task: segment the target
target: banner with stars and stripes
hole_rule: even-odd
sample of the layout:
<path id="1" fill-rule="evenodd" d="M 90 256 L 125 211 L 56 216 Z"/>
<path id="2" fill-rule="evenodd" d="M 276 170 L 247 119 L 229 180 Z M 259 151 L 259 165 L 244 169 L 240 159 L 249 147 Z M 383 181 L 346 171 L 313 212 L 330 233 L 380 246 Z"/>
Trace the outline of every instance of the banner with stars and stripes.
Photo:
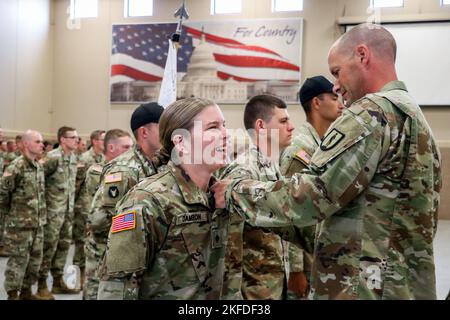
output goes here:
<path id="1" fill-rule="evenodd" d="M 295 102 L 300 80 L 303 19 L 273 19 L 271 20 L 256 20 L 209 22 L 185 22 L 181 36 L 180 45 L 177 54 L 177 97 L 199 96 L 223 103 L 241 103 L 253 95 L 263 93 L 274 93 L 288 102 Z M 110 79 L 112 103 L 117 103 L 157 101 L 166 63 L 170 38 L 176 29 L 177 23 L 157 23 L 155 24 L 135 24 L 113 25 L 112 38 L 111 73 Z"/>

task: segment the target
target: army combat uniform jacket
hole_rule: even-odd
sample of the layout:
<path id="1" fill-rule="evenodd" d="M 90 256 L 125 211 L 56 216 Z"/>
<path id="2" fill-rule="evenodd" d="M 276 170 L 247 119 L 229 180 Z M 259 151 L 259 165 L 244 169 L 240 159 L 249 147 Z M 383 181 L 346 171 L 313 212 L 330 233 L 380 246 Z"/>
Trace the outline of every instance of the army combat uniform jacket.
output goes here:
<path id="1" fill-rule="evenodd" d="M 299 173 L 308 168 L 313 154 L 321 143 L 321 139 L 313 126 L 310 123 L 306 122 L 296 129 L 296 135 L 293 139 L 291 145 L 284 150 L 280 158 L 280 170 L 282 175 L 288 178 L 292 177 L 295 173 Z M 312 265 L 316 226 L 309 226 L 297 229 L 299 241 L 290 244 L 289 252 L 290 272 L 299 272 L 304 271 L 309 279 Z"/>
<path id="2" fill-rule="evenodd" d="M 419 107 L 410 96 L 402 82 L 394 81 L 385 86 L 380 92 L 368 95 L 353 103 L 329 129 L 311 161 L 311 174 L 296 174 L 289 180 L 265 183 L 247 180 L 232 183 L 226 191 L 229 207 L 238 206 L 254 225 L 263 226 L 294 224 L 300 227 L 311 225 L 324 221 L 315 249 L 312 276 L 312 298 L 319 299 L 436 299 L 435 272 L 432 242 L 436 232 L 441 178 L 441 163 L 440 154 L 430 128 Z M 248 209 L 256 205 L 268 209 L 273 215 L 256 215 Z"/>
<path id="3" fill-rule="evenodd" d="M 99 299 L 220 299 L 223 283 L 224 259 L 230 215 L 223 210 L 215 210 L 211 200 L 213 196 L 199 189 L 182 169 L 169 161 L 168 170 L 146 179 L 134 188 L 118 203 L 117 210 L 118 214 L 113 219 L 108 241 L 108 246 L 99 291 Z"/>
<path id="4" fill-rule="evenodd" d="M 269 229 L 254 227 L 246 223 L 243 232 L 243 276 L 242 291 L 244 299 L 267 299 L 278 300 L 282 299 L 286 288 L 288 269 L 288 250 L 289 244 L 283 240 L 280 236 Z M 248 151 L 241 155 L 232 163 L 225 170 L 222 175 L 222 179 L 232 179 L 239 178 L 252 179 L 262 181 L 277 181 L 282 177 L 277 163 L 272 162 L 259 151 L 255 145 L 251 145 Z"/>

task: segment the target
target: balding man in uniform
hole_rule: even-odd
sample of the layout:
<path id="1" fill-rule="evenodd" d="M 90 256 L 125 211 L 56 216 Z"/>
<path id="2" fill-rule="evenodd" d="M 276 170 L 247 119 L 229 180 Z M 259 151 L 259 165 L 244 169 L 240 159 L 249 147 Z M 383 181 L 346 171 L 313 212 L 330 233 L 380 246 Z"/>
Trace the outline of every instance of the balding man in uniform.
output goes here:
<path id="1" fill-rule="evenodd" d="M 41 134 L 36 131 L 29 130 L 22 136 L 23 146 L 23 155 L 15 159 L 6 169 L 0 181 L 0 209 L 7 211 L 5 241 L 10 254 L 5 271 L 5 279 L 4 286 L 10 300 L 15 300 L 19 298 L 25 300 L 41 300 L 38 296 L 32 294 L 31 287 L 37 280 L 42 258 L 43 244 L 43 227 L 46 221 L 45 181 L 43 167 L 37 160 L 38 156 L 43 153 L 43 140 Z"/>
<path id="2" fill-rule="evenodd" d="M 214 187 L 217 207 L 238 208 L 252 224 L 259 226 L 280 226 L 293 224 L 301 228 L 324 221 L 315 246 L 310 297 L 314 299 L 436 299 L 436 286 L 433 241 L 437 229 L 439 196 L 442 183 L 440 154 L 431 130 L 420 108 L 407 91 L 405 84 L 397 80 L 395 67 L 396 45 L 394 38 L 386 29 L 378 25 L 364 24 L 355 27 L 338 39 L 330 50 L 328 57 L 329 69 L 336 79 L 334 90 L 342 95 L 347 108 L 339 119 L 332 124 L 311 160 L 309 173 L 295 174 L 291 179 L 265 183 L 249 180 L 223 181 Z M 255 215 L 250 206 L 267 208 L 271 215 Z"/>

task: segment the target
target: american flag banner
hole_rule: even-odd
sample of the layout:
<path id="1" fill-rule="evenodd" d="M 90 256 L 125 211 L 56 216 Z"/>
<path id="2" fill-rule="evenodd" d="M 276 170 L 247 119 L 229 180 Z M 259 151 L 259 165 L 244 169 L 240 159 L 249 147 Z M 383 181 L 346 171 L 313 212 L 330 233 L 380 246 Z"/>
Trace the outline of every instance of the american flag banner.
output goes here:
<path id="1" fill-rule="evenodd" d="M 254 94 L 271 93 L 278 95 L 287 102 L 295 102 L 301 75 L 301 56 L 303 25 L 303 19 L 276 19 L 210 22 L 184 22 L 177 59 L 178 80 L 177 97 L 200 96 L 224 103 L 243 102 Z M 176 29 L 176 23 L 159 23 L 155 24 L 113 25 L 112 36 L 111 81 L 111 103 L 157 101 L 169 47 L 169 39 Z M 201 71 L 205 74 L 203 79 Z"/>
<path id="2" fill-rule="evenodd" d="M 112 222 L 111 231 L 112 233 L 116 233 L 122 231 L 133 229 L 136 227 L 136 214 L 133 210 L 133 212 L 124 213 L 116 216 L 112 218 Z"/>

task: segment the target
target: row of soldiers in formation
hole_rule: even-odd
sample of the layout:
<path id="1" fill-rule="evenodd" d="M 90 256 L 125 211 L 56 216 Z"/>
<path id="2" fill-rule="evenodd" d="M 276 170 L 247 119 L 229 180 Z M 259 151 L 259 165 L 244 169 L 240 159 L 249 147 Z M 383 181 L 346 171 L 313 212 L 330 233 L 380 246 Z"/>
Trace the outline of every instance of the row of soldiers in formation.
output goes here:
<path id="1" fill-rule="evenodd" d="M 114 159 L 106 157 L 103 169 L 94 164 L 88 168 L 84 181 L 88 195 L 87 236 L 84 246 L 86 255 L 84 293 L 85 299 L 274 299 L 310 297 L 316 299 L 436 299 L 433 247 L 441 184 L 440 155 L 430 129 L 419 108 L 395 74 L 395 41 L 388 31 L 377 25 L 360 25 L 345 34 L 330 48 L 329 59 L 330 71 L 336 78 L 335 86 L 322 77 L 309 78 L 302 86 L 299 96 L 308 121 L 300 127 L 295 137 L 285 103 L 276 97 L 265 95 L 252 97 L 245 106 L 244 123 L 251 137 L 250 146 L 231 163 L 227 163 L 228 137 L 222 112 L 213 101 L 199 98 L 182 99 L 173 103 L 165 109 L 153 103 L 138 107 L 131 117 L 131 128 L 136 139 L 136 146 Z M 76 130 L 69 128 L 58 136 L 62 149 L 50 152 L 42 161 L 42 173 L 16 178 L 19 172 L 39 172 L 41 164 L 34 162 L 32 140 L 42 148 L 39 133 L 29 131 L 24 135 L 25 156 L 16 160 L 5 170 L 0 185 L 2 199 L 11 198 L 6 233 L 13 246 L 5 275 L 5 287 L 10 298 L 20 296 L 44 299 L 52 299 L 46 283 L 49 270 L 54 278 L 52 293 L 69 292 L 61 276 L 69 244 L 75 198 L 68 190 L 76 190 L 76 164 L 63 147 L 76 138 Z M 29 288 L 37 279 L 39 291 L 34 296 Z M 347 109 L 343 109 L 336 92 L 342 93 Z M 43 249 L 43 260 L 39 263 L 39 250 Z M 32 192 L 24 190 L 26 186 L 35 186 Z M 28 167 L 21 170 L 15 168 L 26 163 Z M 284 150 L 280 157 L 276 149 Z"/>

